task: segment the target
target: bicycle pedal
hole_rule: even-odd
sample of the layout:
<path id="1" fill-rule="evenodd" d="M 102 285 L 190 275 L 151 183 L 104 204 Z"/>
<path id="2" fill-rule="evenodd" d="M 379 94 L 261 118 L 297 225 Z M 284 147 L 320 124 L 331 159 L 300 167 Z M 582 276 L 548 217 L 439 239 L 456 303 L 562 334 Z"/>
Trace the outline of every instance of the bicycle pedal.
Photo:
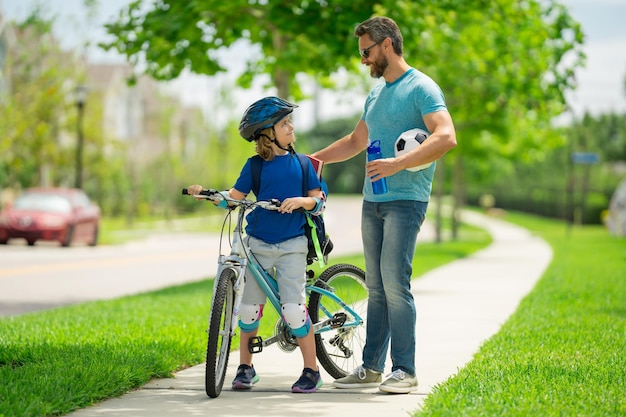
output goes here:
<path id="1" fill-rule="evenodd" d="M 250 354 L 258 353 L 262 352 L 263 348 L 263 341 L 261 337 L 260 336 L 256 336 L 251 338 L 250 338 L 248 342 L 248 350 Z"/>

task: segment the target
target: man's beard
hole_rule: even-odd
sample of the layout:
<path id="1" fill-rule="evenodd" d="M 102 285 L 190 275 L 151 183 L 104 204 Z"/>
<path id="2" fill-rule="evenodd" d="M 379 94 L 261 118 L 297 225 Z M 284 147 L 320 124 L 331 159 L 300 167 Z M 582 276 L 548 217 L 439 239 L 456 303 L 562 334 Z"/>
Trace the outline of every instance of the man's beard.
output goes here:
<path id="1" fill-rule="evenodd" d="M 387 59 L 384 55 L 378 60 L 374 61 L 370 67 L 370 74 L 372 78 L 379 78 L 383 76 L 389 64 Z"/>

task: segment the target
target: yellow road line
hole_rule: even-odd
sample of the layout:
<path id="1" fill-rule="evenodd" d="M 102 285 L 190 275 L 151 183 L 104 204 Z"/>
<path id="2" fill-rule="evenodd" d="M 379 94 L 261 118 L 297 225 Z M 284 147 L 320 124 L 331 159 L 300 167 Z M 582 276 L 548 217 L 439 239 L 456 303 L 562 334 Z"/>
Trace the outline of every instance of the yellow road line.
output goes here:
<path id="1" fill-rule="evenodd" d="M 0 267 L 0 277 L 12 276 L 46 272 L 83 269 L 92 269 L 96 268 L 100 269 L 110 267 L 117 267 L 125 265 L 129 265 L 144 264 L 149 262 L 158 263 L 175 261 L 195 258 L 202 262 L 202 256 L 207 256 L 206 250 L 190 251 L 182 253 L 155 254 L 138 256 L 133 256 L 103 259 L 62 262 L 56 263 L 49 263 L 37 265 L 32 265 L 2 269 Z"/>

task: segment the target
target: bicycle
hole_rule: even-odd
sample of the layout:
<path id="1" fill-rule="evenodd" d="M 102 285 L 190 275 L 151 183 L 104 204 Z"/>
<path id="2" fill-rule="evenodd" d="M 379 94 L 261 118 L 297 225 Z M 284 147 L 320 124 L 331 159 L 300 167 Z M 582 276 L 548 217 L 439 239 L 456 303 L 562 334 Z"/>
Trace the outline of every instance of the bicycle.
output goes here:
<path id="1" fill-rule="evenodd" d="M 194 197 L 215 201 L 226 200 L 228 212 L 221 228 L 217 274 L 214 283 L 212 301 L 209 318 L 205 381 L 205 390 L 208 397 L 215 398 L 220 395 L 225 380 L 231 345 L 237 326 L 238 308 L 242 298 L 246 269 L 250 272 L 264 292 L 279 317 L 274 329 L 274 335 L 265 341 L 260 335 L 250 340 L 248 347 L 251 354 L 260 353 L 266 347 L 275 343 L 285 352 L 293 352 L 298 346 L 297 341 L 290 329 L 282 320 L 280 299 L 276 282 L 257 262 L 243 239 L 243 226 L 246 212 L 257 207 L 269 210 L 277 210 L 280 205 L 278 200 L 260 201 L 236 200 L 223 195 L 214 189 L 204 190 Z M 316 277 L 312 269 L 307 270 L 307 286 L 308 308 L 315 335 L 316 355 L 322 367 L 334 378 L 341 378 L 361 364 L 361 354 L 365 338 L 365 317 L 367 310 L 368 291 L 366 287 L 364 270 L 354 265 L 343 263 L 330 266 Z M 229 255 L 222 254 L 222 245 L 228 220 L 232 220 L 231 214 L 238 209 L 234 230 L 229 227 L 228 235 L 231 249 Z M 311 265 L 315 260 L 307 256 L 307 264 Z M 187 196 L 187 190 L 183 188 L 183 194 Z"/>

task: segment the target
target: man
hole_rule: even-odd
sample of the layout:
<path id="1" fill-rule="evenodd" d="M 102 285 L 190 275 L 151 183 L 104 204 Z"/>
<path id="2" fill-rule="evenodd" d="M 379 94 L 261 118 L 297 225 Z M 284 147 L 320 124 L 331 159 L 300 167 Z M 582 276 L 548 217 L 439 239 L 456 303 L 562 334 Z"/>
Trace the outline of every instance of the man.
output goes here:
<path id="1" fill-rule="evenodd" d="M 424 220 L 432 186 L 435 164 L 419 171 L 406 170 L 435 161 L 456 146 L 455 129 L 442 92 L 435 82 L 423 73 L 409 66 L 403 57 L 403 38 L 396 23 L 387 17 L 374 17 L 358 25 L 355 30 L 362 63 L 369 66 L 372 78 L 384 77 L 384 82 L 374 88 L 367 97 L 361 119 L 351 133 L 312 155 L 328 163 L 339 162 L 355 156 L 364 150 L 372 140 L 380 140 L 383 158 L 367 163 L 361 228 L 366 266 L 366 279 L 369 292 L 366 342 L 363 352 L 363 364 L 346 377 L 336 380 L 333 385 L 339 388 L 354 388 L 379 386 L 380 391 L 392 393 L 408 393 L 417 390 L 415 362 L 415 332 L 416 312 L 414 300 L 410 290 L 413 257 L 418 233 Z M 430 132 L 428 139 L 411 152 L 398 156 L 394 153 L 395 141 L 401 133 L 416 128 Z M 370 179 L 376 176 L 376 180 L 386 178 L 388 192 L 374 195 Z M 382 375 L 391 342 L 392 373 L 382 383 Z"/>

